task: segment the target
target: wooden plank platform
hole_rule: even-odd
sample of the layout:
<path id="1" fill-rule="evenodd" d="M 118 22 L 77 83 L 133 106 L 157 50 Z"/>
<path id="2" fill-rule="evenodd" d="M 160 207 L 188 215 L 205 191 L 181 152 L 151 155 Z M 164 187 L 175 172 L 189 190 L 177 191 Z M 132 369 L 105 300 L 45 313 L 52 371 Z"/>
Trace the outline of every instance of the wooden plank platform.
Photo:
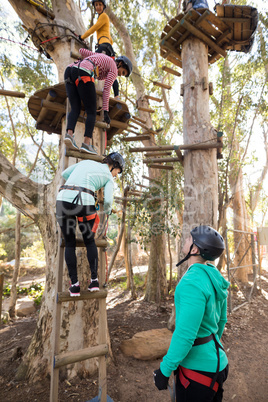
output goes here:
<path id="1" fill-rule="evenodd" d="M 64 81 L 58 84 L 36 91 L 30 98 L 28 104 L 28 108 L 31 115 L 37 122 L 36 128 L 46 131 L 50 134 L 52 133 L 61 134 L 62 128 L 61 122 L 66 113 L 66 102 L 67 98 Z M 106 123 L 102 122 L 100 115 L 97 114 L 97 125 L 102 128 L 106 128 L 107 134 L 107 140 L 111 140 L 114 135 L 120 133 L 128 126 L 128 122 L 131 117 L 126 103 L 112 97 L 109 98 L 109 113 L 111 120 L 110 126 L 108 129 Z M 79 120 L 80 121 L 85 121 L 85 111 L 82 104 L 81 114 Z M 97 90 L 97 96 L 102 96 L 102 92 Z"/>
<path id="2" fill-rule="evenodd" d="M 182 52 L 182 42 L 192 35 L 197 37 L 208 45 L 209 63 L 213 63 L 226 54 L 226 50 L 231 50 L 247 52 L 251 49 L 254 38 L 254 33 L 257 27 L 258 19 L 258 12 L 256 8 L 250 6 L 230 5 L 216 5 L 216 15 L 208 9 L 192 9 L 185 14 L 180 14 L 171 20 L 165 27 L 161 35 L 160 46 L 160 53 L 162 57 L 168 60 L 177 66 L 182 67 L 181 50 Z"/>

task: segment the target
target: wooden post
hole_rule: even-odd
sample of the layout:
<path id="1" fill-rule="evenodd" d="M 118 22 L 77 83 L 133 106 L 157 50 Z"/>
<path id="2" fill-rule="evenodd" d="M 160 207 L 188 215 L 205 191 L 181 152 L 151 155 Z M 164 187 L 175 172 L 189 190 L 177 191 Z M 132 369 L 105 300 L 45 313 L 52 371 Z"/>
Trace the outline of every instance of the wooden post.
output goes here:
<path id="1" fill-rule="evenodd" d="M 185 146 L 181 146 L 180 149 L 189 149 L 184 151 L 184 171 L 185 183 L 184 188 L 185 200 L 183 221 L 184 223 L 183 241 L 189 235 L 189 231 L 194 225 L 207 224 L 217 229 L 218 191 L 218 179 L 216 151 L 217 144 L 207 144 L 206 149 L 201 149 L 201 143 L 209 140 L 213 140 L 209 112 L 209 95 L 208 91 L 204 91 L 201 85 L 196 85 L 192 90 L 190 87 L 191 82 L 201 82 L 204 77 L 208 81 L 208 46 L 198 38 L 190 37 L 183 42 L 182 47 L 183 83 L 184 87 L 183 108 L 183 137 Z M 192 151 L 196 144 L 199 148 L 198 152 Z M 214 147 L 208 150 L 208 146 Z"/>
<path id="2" fill-rule="evenodd" d="M 12 91 L 8 90 L 0 89 L 0 95 L 15 97 L 21 98 L 25 98 L 25 93 L 20 92 L 16 91 Z"/>

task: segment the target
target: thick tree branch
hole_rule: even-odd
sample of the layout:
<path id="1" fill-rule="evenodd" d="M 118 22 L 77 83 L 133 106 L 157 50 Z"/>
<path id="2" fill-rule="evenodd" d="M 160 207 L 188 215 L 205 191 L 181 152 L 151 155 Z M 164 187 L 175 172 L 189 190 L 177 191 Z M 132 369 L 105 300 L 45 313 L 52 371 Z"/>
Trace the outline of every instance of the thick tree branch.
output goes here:
<path id="1" fill-rule="evenodd" d="M 31 219 L 35 220 L 38 218 L 39 208 L 43 201 L 41 195 L 43 195 L 45 186 L 42 184 L 36 183 L 31 180 L 21 173 L 0 153 L 0 194 L 25 215 L 30 217 Z"/>

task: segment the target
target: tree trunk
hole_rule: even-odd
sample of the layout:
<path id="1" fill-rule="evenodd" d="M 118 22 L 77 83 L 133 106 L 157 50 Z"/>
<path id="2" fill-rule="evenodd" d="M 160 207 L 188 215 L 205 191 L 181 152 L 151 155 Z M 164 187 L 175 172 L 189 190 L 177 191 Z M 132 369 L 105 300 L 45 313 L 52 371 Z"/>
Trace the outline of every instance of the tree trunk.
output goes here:
<path id="1" fill-rule="evenodd" d="M 125 229 L 126 210 L 127 206 L 127 200 L 126 200 L 129 189 L 128 185 L 124 190 L 124 191 L 123 195 L 124 199 L 122 207 L 122 217 L 120 230 L 117 242 L 116 248 L 111 258 L 108 269 L 108 280 L 117 255 L 120 248 L 121 244 Z"/>
<path id="2" fill-rule="evenodd" d="M 209 225 L 217 229 L 218 191 L 218 174 L 216 153 L 216 149 L 209 149 L 207 150 L 185 151 L 184 156 L 184 197 L 185 201 L 184 206 L 182 239 L 182 243 L 189 234 L 190 230 L 201 224 Z M 209 106 L 209 94 L 208 90 L 203 90 L 202 81 L 204 79 L 208 80 L 208 48 L 203 42 L 196 38 L 191 38 L 183 41 L 182 50 L 183 84 L 184 91 L 183 100 L 183 136 L 185 144 L 191 144 L 211 140 L 215 137 L 215 133 L 210 123 Z M 178 272 L 178 278 L 182 273 Z"/>
<path id="3" fill-rule="evenodd" d="M 31 342 L 17 373 L 17 379 L 28 379 L 32 381 L 37 381 L 48 375 L 51 367 L 52 354 L 51 350 L 52 318 L 55 305 L 55 296 L 56 275 L 58 256 L 58 229 L 55 216 L 55 206 L 58 189 L 62 182 L 61 173 L 64 167 L 65 158 L 63 142 L 60 138 L 60 158 L 57 172 L 52 183 L 46 186 L 35 183 L 21 174 L 0 154 L 0 190 L 11 203 L 34 220 L 39 227 L 44 244 L 47 264 L 46 273 L 46 285 L 36 330 Z M 47 18 L 37 11 L 36 7 L 24 0 L 9 0 L 30 33 L 35 30 L 34 42 L 61 35 L 61 39 L 46 47 L 46 51 L 50 54 L 58 69 L 59 80 L 63 81 L 63 74 L 66 67 L 72 60 L 70 56 L 70 38 L 62 37 L 66 32 L 69 36 L 69 28 L 79 33 L 84 32 L 85 29 L 79 8 L 72 0 L 52 0 L 53 10 L 56 18 L 48 24 Z M 98 343 L 98 301 L 85 301 L 80 303 L 70 302 L 65 304 L 62 308 L 62 324 L 60 338 L 60 353 L 67 351 L 82 349 Z M 62 370 L 62 378 L 71 378 L 79 374 L 83 376 L 96 370 L 97 366 L 97 358 L 70 365 Z M 85 251 L 81 247 L 77 252 L 77 262 L 79 279 L 83 289 L 87 288 L 87 282 L 89 278 L 89 269 Z M 101 129 L 95 129 L 93 135 L 95 145 L 100 151 L 104 143 Z M 79 147 L 83 139 L 84 125 L 78 122 L 75 134 L 76 141 Z M 68 291 L 69 281 L 66 268 L 63 283 L 63 291 Z M 76 159 L 69 157 L 69 164 L 76 163 Z M 36 28 L 40 23 L 44 23 L 41 30 Z M 77 53 L 79 44 L 76 40 L 75 45 Z M 62 133 L 65 134 L 65 124 L 63 123 Z"/>
<path id="4" fill-rule="evenodd" d="M 12 284 L 10 296 L 9 307 L 9 314 L 11 318 L 15 318 L 15 314 L 17 295 L 17 282 L 19 275 L 20 265 L 21 243 L 21 214 L 18 210 L 16 215 L 15 232 L 15 262 L 12 280 Z"/>

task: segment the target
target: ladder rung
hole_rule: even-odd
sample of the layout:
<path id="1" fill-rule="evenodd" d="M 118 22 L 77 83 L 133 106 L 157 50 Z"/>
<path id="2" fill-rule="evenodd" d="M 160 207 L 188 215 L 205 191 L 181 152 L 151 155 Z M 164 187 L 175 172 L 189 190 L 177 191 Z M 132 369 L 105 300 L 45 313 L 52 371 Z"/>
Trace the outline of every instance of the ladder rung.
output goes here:
<path id="1" fill-rule="evenodd" d="M 87 300 L 93 299 L 97 299 L 106 298 L 108 293 L 107 290 L 100 290 L 98 291 L 93 292 L 87 291 L 82 291 L 80 292 L 80 296 L 70 296 L 69 292 L 58 292 L 58 296 L 57 301 L 59 303 L 70 301 Z"/>
<path id="2" fill-rule="evenodd" d="M 82 361 L 91 358 L 102 356 L 107 354 L 108 352 L 108 345 L 106 344 L 103 344 L 96 346 L 79 350 L 75 351 L 73 351 L 54 356 L 54 368 L 58 368 L 66 365 Z"/>
<path id="3" fill-rule="evenodd" d="M 107 240 L 103 239 L 95 239 L 95 243 L 97 247 L 101 247 L 105 248 L 109 246 L 109 244 Z M 76 239 L 76 247 L 85 247 L 85 245 L 82 239 Z M 65 242 L 63 238 L 61 241 L 61 247 L 65 247 Z"/>

